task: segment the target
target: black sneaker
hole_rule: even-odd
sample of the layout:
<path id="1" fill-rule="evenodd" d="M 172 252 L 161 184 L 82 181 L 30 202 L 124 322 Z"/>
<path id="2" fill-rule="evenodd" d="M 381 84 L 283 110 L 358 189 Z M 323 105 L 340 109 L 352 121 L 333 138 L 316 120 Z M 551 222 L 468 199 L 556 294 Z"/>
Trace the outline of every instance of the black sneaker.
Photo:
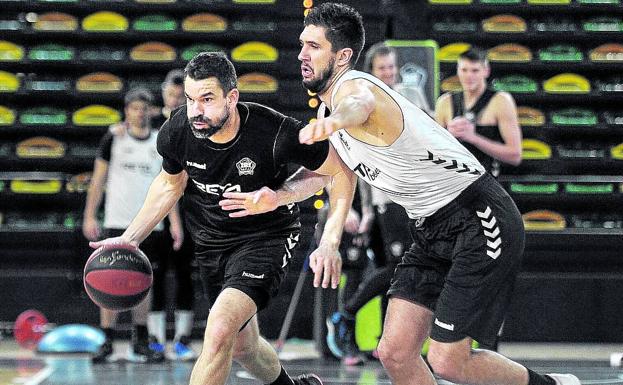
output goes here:
<path id="1" fill-rule="evenodd" d="M 165 360 L 164 354 L 160 352 L 150 349 L 149 345 L 147 341 L 139 341 L 130 344 L 128 351 L 127 360 L 131 362 L 142 363 L 159 363 Z"/>
<path id="2" fill-rule="evenodd" d="M 336 312 L 330 317 L 328 317 L 326 322 L 327 328 L 327 334 L 326 341 L 329 349 L 334 356 L 339 359 L 345 357 L 347 353 L 353 353 L 352 348 L 355 343 L 354 341 L 355 325 L 355 319 L 340 312 Z M 352 351 L 347 352 L 347 349 Z"/>
<path id="3" fill-rule="evenodd" d="M 104 343 L 100 347 L 98 350 L 91 358 L 92 363 L 97 364 L 109 362 L 111 361 L 113 350 L 113 345 L 112 340 L 106 339 Z"/>
<path id="4" fill-rule="evenodd" d="M 319 377 L 317 375 L 313 374 L 303 374 L 293 378 L 293 381 L 295 385 L 323 385 L 323 383 Z"/>

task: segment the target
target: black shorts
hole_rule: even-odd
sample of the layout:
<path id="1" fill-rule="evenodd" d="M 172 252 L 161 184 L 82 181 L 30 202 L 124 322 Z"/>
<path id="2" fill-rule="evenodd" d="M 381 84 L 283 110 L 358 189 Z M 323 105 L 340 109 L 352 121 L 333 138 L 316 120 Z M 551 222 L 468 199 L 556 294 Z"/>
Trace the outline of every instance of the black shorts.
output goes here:
<path id="1" fill-rule="evenodd" d="M 492 345 L 503 320 L 511 296 L 523 253 L 525 237 L 521 215 L 510 197 L 494 178 L 487 173 L 471 185 L 454 200 L 423 221 L 411 220 L 409 224 L 414 242 L 397 268 L 388 294 L 423 305 L 434 312 L 431 339 L 442 342 L 455 342 L 469 336 L 482 344 Z"/>
<path id="2" fill-rule="evenodd" d="M 195 244 L 195 255 L 204 289 L 211 307 L 222 290 L 228 287 L 235 288 L 245 293 L 255 302 L 258 311 L 266 307 L 270 298 L 276 295 L 279 287 L 286 273 L 289 262 L 298 243 L 299 233 L 295 232 L 285 236 L 276 236 L 272 238 L 249 239 L 224 249 L 205 248 Z"/>

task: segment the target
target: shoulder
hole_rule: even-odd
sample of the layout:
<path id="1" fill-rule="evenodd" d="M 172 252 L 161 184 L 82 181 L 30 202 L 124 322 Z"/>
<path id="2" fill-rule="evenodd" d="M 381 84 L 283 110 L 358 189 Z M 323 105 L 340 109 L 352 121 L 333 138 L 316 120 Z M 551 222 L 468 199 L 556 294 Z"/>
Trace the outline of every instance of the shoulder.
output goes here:
<path id="1" fill-rule="evenodd" d="M 490 102 L 491 103 L 498 107 L 514 107 L 515 105 L 515 101 L 513 97 L 510 93 L 503 91 L 497 91 L 493 96 Z"/>
<path id="2" fill-rule="evenodd" d="M 443 94 L 437 99 L 437 106 L 447 107 L 450 106 L 453 95 L 452 93 L 448 92 Z"/>
<path id="3" fill-rule="evenodd" d="M 250 102 L 241 102 L 238 104 L 245 108 L 249 111 L 249 118 L 254 119 L 262 118 L 265 119 L 279 120 L 283 120 L 286 116 L 278 111 L 272 108 L 262 104 Z"/>

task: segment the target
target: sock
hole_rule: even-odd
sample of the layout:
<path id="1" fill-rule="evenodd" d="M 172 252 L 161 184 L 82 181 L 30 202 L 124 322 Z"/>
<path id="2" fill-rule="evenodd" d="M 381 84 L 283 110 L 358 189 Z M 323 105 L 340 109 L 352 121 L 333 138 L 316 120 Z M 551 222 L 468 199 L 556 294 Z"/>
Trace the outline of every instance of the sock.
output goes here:
<path id="1" fill-rule="evenodd" d="M 527 368 L 529 376 L 529 378 L 528 385 L 556 385 L 556 383 L 554 379 L 548 376 L 539 374 Z"/>
<path id="2" fill-rule="evenodd" d="M 115 330 L 112 328 L 103 328 L 103 331 L 106 337 L 106 340 L 111 342 L 114 341 L 115 337 Z"/>
<path id="3" fill-rule="evenodd" d="M 183 336 L 190 336 L 192 333 L 194 314 L 192 311 L 184 310 L 175 310 L 175 332 L 174 341 L 178 341 Z"/>
<path id="4" fill-rule="evenodd" d="M 268 385 L 295 385 L 293 380 L 292 379 L 287 373 L 283 367 L 281 367 L 281 371 L 277 379 L 270 384 Z"/>
<path id="5" fill-rule="evenodd" d="M 160 344 L 166 344 L 166 315 L 164 311 L 157 311 L 155 312 L 150 312 L 148 315 L 147 328 L 148 326 L 149 335 L 154 336 Z"/>
<path id="6" fill-rule="evenodd" d="M 133 341 L 136 342 L 145 342 L 145 344 L 148 340 L 148 333 L 147 326 L 145 325 L 135 325 L 133 332 Z"/>

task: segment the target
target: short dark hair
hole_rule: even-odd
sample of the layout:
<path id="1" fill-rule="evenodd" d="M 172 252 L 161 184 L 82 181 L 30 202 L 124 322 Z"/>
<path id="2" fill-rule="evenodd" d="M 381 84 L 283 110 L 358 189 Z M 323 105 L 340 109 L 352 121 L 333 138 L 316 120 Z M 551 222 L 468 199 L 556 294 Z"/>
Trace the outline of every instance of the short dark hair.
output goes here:
<path id="1" fill-rule="evenodd" d="M 154 96 L 153 96 L 152 92 L 145 88 L 141 87 L 131 88 L 125 95 L 124 102 L 126 106 L 135 101 L 142 101 L 148 104 L 153 104 L 154 100 Z"/>
<path id="2" fill-rule="evenodd" d="M 371 46 L 367 51 L 365 55 L 363 69 L 366 72 L 371 73 L 372 71 L 373 62 L 376 57 L 382 56 L 386 56 L 391 54 L 398 55 L 394 48 L 387 45 L 383 42 L 379 42 Z"/>
<path id="3" fill-rule="evenodd" d="M 163 90 L 166 86 L 171 85 L 183 85 L 184 79 L 184 72 L 180 69 L 174 69 L 170 71 L 166 75 L 165 79 L 162 84 L 162 85 Z"/>
<path id="4" fill-rule="evenodd" d="M 203 80 L 212 77 L 216 77 L 222 87 L 225 94 L 237 87 L 237 77 L 235 69 L 232 63 L 223 52 L 201 52 L 195 56 L 189 61 L 184 70 L 184 76 L 196 80 Z"/>
<path id="5" fill-rule="evenodd" d="M 334 53 L 343 48 L 351 48 L 353 51 L 353 59 L 350 67 L 354 67 L 358 60 L 365 43 L 365 30 L 363 24 L 362 16 L 353 8 L 344 4 L 338 3 L 323 3 L 310 11 L 305 18 L 304 22 L 304 26 L 313 25 L 326 28 L 326 38 L 331 44 Z"/>
<path id="6" fill-rule="evenodd" d="M 466 51 L 462 53 L 459 55 L 459 59 L 470 60 L 468 61 L 476 62 L 480 62 L 487 65 L 488 61 L 487 56 L 485 51 L 478 48 L 471 48 Z"/>

